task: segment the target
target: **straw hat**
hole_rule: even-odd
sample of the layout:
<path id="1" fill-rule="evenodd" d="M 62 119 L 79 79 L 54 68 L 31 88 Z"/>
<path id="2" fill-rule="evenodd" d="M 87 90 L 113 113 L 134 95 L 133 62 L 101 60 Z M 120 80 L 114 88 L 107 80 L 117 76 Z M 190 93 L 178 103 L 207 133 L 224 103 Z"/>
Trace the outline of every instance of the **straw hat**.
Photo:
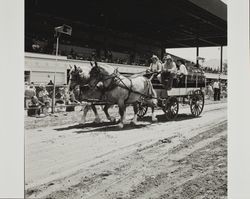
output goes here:
<path id="1" fill-rule="evenodd" d="M 169 55 L 165 55 L 163 59 L 164 60 L 169 60 L 167 59 L 173 60 L 171 56 Z"/>
<path id="2" fill-rule="evenodd" d="M 155 55 L 154 54 L 151 58 L 151 59 L 155 59 L 158 60 L 158 57 Z"/>

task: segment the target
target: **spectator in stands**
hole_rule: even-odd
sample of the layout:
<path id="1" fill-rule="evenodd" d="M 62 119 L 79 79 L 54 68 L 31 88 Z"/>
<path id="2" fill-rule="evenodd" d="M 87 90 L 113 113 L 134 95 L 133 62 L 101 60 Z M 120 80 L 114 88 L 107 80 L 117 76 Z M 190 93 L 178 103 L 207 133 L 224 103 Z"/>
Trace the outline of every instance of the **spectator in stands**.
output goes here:
<path id="1" fill-rule="evenodd" d="M 52 81 L 51 79 L 47 85 L 54 85 L 54 83 Z"/>
<path id="2" fill-rule="evenodd" d="M 186 78 L 188 74 L 185 64 L 186 63 L 182 60 L 178 60 L 177 63 L 177 74 L 179 77 L 179 84 L 177 84 L 181 87 L 186 85 L 185 84 Z"/>
<path id="3" fill-rule="evenodd" d="M 111 51 L 109 49 L 107 52 L 107 57 L 109 62 L 112 62 L 113 60 L 113 56 Z"/>
<path id="4" fill-rule="evenodd" d="M 71 48 L 70 54 L 73 59 L 76 59 L 76 54 L 73 48 Z"/>
<path id="5" fill-rule="evenodd" d="M 168 56 L 164 56 L 163 61 L 164 61 L 162 69 L 161 78 L 161 82 L 165 85 L 167 90 L 170 90 L 172 88 L 173 82 L 176 77 L 177 72 L 177 68 L 175 63 L 170 55 L 166 55 Z"/>
<path id="6" fill-rule="evenodd" d="M 36 91 L 36 89 L 34 85 L 34 82 L 31 82 L 30 87 L 30 89 L 34 90 L 35 93 Z"/>

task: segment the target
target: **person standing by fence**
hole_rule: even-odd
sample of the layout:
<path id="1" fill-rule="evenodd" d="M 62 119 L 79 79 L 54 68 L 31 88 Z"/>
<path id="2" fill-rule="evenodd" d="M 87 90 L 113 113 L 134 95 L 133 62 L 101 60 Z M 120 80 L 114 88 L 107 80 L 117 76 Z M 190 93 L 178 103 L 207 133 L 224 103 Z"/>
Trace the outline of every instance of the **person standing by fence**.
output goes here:
<path id="1" fill-rule="evenodd" d="M 214 101 L 218 101 L 217 100 L 219 101 L 220 99 L 220 84 L 218 79 L 216 80 L 215 81 L 213 85 L 214 95 Z"/>

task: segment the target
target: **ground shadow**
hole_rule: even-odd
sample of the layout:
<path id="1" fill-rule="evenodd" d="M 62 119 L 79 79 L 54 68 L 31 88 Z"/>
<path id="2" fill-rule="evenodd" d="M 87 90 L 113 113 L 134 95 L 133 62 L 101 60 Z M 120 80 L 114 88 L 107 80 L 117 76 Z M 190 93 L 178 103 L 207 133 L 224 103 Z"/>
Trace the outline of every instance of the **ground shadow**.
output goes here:
<path id="1" fill-rule="evenodd" d="M 153 124 L 152 121 L 151 116 L 146 116 L 142 118 L 138 118 L 138 121 L 147 122 L 146 124 L 139 124 L 135 125 L 131 123 L 126 123 L 122 129 L 119 129 L 118 125 L 118 122 L 108 122 L 94 123 L 78 124 L 70 126 L 59 128 L 54 129 L 54 130 L 61 131 L 76 129 L 82 129 L 78 131 L 74 131 L 73 133 L 77 133 L 77 134 L 101 131 L 101 132 L 110 131 L 121 131 L 133 129 L 137 129 L 145 127 L 149 125 Z M 198 117 L 195 117 L 190 114 L 179 114 L 175 120 L 168 121 L 165 116 L 165 114 L 161 114 L 163 115 L 158 115 L 156 116 L 158 120 L 158 121 L 154 123 L 162 123 L 174 121 L 178 121 L 189 120 L 197 118 Z"/>
<path id="2" fill-rule="evenodd" d="M 117 122 L 105 122 L 97 123 L 91 122 L 93 123 L 79 124 L 78 124 L 70 126 L 59 128 L 54 129 L 54 130 L 61 131 L 69 130 L 74 129 L 80 129 L 92 127 L 100 127 L 112 125 L 117 124 Z"/>
<path id="3" fill-rule="evenodd" d="M 197 118 L 198 118 L 201 116 L 195 117 L 193 115 L 189 114 L 178 114 L 177 118 L 174 118 L 176 119 L 170 121 L 177 121 L 189 120 Z M 165 114 L 160 114 L 162 115 L 158 115 L 156 116 L 158 121 L 156 122 L 161 123 L 166 122 L 170 122 L 168 119 L 167 121 Z M 138 121 L 149 122 L 151 122 L 152 121 L 151 116 L 145 116 L 142 118 L 138 118 Z"/>
<path id="4" fill-rule="evenodd" d="M 79 134 L 86 133 L 95 132 L 99 132 L 116 131 L 123 131 L 128 130 L 139 129 L 147 126 L 151 124 L 139 124 L 135 125 L 131 123 L 129 123 L 124 125 L 124 128 L 120 129 L 118 126 L 118 125 L 107 126 L 103 126 L 99 128 L 92 129 L 88 129 L 84 130 L 85 129 L 78 131 L 73 132 Z"/>

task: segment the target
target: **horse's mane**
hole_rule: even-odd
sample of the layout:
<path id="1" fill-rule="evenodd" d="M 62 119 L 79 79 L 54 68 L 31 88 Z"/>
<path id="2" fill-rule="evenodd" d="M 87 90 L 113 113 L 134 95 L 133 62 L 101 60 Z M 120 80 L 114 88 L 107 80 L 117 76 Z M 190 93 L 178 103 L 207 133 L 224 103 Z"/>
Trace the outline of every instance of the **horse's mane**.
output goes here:
<path id="1" fill-rule="evenodd" d="M 99 64 L 98 62 L 98 66 L 104 69 L 109 73 L 112 74 L 114 71 L 115 70 L 117 69 L 113 66 L 105 63 L 101 63 Z"/>

